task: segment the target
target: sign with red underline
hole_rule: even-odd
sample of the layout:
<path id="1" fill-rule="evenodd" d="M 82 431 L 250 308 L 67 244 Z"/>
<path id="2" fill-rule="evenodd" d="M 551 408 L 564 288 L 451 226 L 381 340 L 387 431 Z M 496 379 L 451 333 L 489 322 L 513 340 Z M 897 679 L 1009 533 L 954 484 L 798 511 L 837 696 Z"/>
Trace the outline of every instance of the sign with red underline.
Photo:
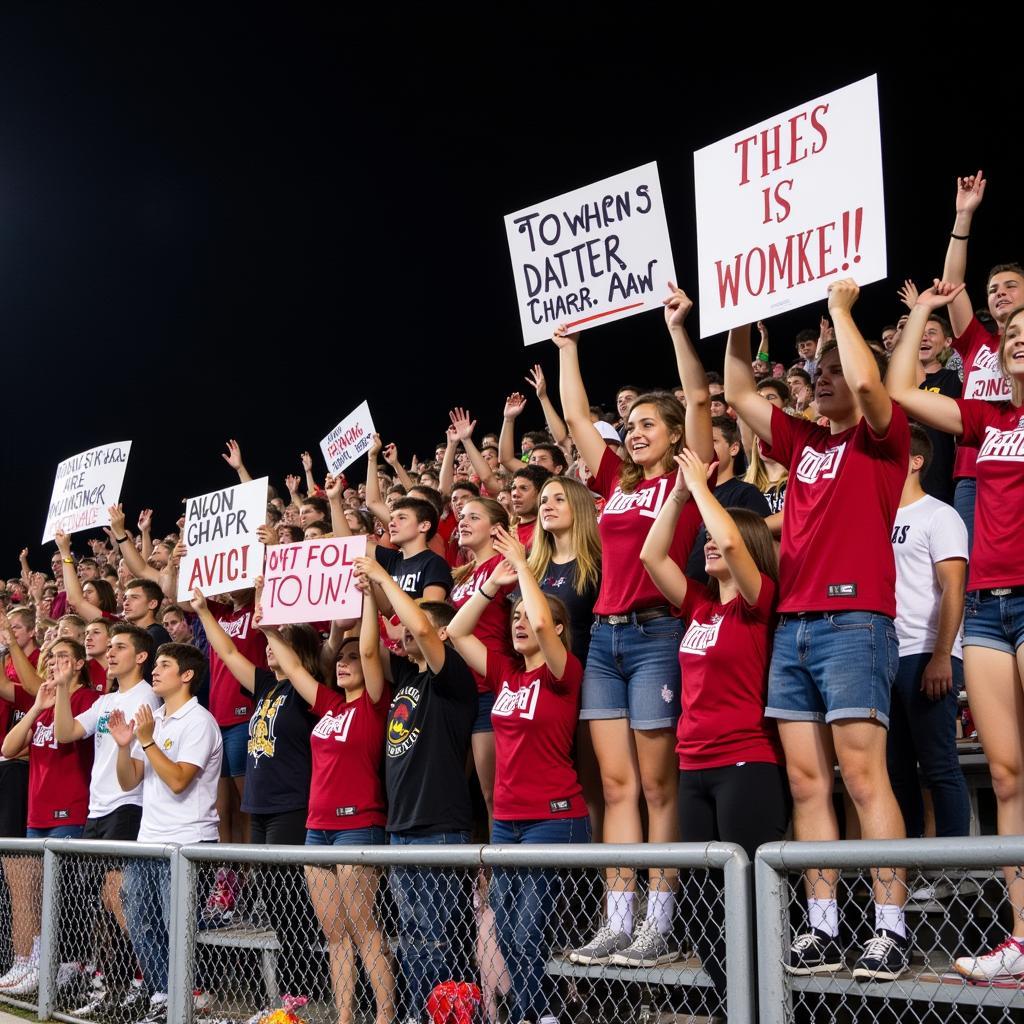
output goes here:
<path id="1" fill-rule="evenodd" d="M 652 309 L 663 309 L 662 301 L 675 274 L 657 165 L 653 162 L 505 216 L 505 223 L 514 276 L 524 341 L 528 345 L 549 339 L 556 327 L 563 323 L 572 331 L 585 329 Z"/>

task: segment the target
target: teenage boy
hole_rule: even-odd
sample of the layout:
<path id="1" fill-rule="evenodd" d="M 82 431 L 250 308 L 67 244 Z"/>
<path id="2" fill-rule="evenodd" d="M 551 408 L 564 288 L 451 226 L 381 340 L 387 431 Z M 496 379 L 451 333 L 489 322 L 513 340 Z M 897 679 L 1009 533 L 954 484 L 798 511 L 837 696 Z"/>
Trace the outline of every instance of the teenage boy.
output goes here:
<path id="1" fill-rule="evenodd" d="M 896 628 L 900 647 L 899 667 L 894 686 L 888 740 L 888 761 L 890 777 L 910 838 L 924 835 L 924 818 L 918 771 L 918 763 L 933 799 L 937 836 L 965 836 L 969 833 L 970 811 L 968 791 L 956 750 L 957 696 L 964 687 L 961 633 L 968 552 L 966 527 L 953 507 L 925 493 L 922 482 L 928 468 L 931 442 L 923 427 L 911 426 L 910 464 L 892 534 L 897 574 L 896 594 L 897 604 Z"/>
<path id="2" fill-rule="evenodd" d="M 152 660 L 155 646 L 147 630 L 127 623 L 114 624 L 106 657 L 111 689 L 78 716 L 73 715 L 68 686 L 57 686 L 53 733 L 58 743 L 70 743 L 94 736 L 94 756 L 89 789 L 89 809 L 83 835 L 85 839 L 136 841 L 142 814 L 142 786 L 126 792 L 118 783 L 116 768 L 118 748 L 107 729 L 110 716 L 117 709 L 130 721 L 143 703 L 155 711 L 161 704 L 142 674 Z M 115 1010 L 130 989 L 135 967 L 125 935 L 127 926 L 120 896 L 121 870 L 108 870 L 102 882 L 102 904 L 115 917 L 118 926 L 110 930 L 111 944 L 104 972 L 105 987 L 96 991 L 89 1003 L 74 1012 L 79 1015 Z M 78 899 L 87 912 L 80 941 L 86 942 L 92 933 L 101 886 L 94 873 L 83 872 L 79 881 L 85 890 Z M 75 958 L 84 962 L 85 955 Z"/>
<path id="3" fill-rule="evenodd" d="M 452 587 L 451 571 L 445 559 L 429 549 L 427 545 L 436 532 L 439 516 L 433 504 L 421 498 L 406 497 L 395 501 L 392 506 L 388 527 L 389 538 L 396 547 L 389 549 L 377 544 L 373 555 L 403 591 L 412 597 L 431 602 L 444 602 Z"/>
<path id="4" fill-rule="evenodd" d="M 165 702 L 155 713 L 147 702 L 140 703 L 131 722 L 120 708 L 112 711 L 106 725 L 117 746 L 116 778 L 123 791 L 131 792 L 142 786 L 142 813 L 138 842 L 183 844 L 218 841 L 218 822 L 216 805 L 222 753 L 221 733 L 213 716 L 199 705 L 190 688 L 203 672 L 204 660 L 198 649 L 189 645 L 169 643 L 158 648 L 151 690 Z M 126 861 L 122 894 L 129 935 L 143 975 L 143 993 L 150 1001 L 142 1024 L 161 1024 L 166 1021 L 168 1000 L 168 951 L 171 891 L 169 861 L 138 858 Z"/>
<path id="5" fill-rule="evenodd" d="M 793 827 L 798 840 L 838 840 L 839 830 L 832 803 L 834 749 L 846 789 L 856 807 L 864 839 L 903 838 L 904 825 L 887 775 L 886 744 L 890 696 L 898 661 L 894 559 L 890 537 L 909 461 L 909 426 L 905 415 L 884 390 L 879 358 L 863 340 L 850 313 L 859 291 L 850 278 L 831 283 L 828 298 L 837 340 L 824 344 L 817 362 L 815 396 L 819 413 L 829 419 L 829 428 L 789 416 L 758 395 L 750 366 L 749 327 L 731 332 L 726 355 L 726 388 L 734 407 L 764 443 L 764 454 L 790 468 L 781 543 L 779 620 L 770 669 L 766 715 L 778 719 L 794 804 Z M 903 908 L 906 897 L 904 874 L 888 867 L 872 869 L 875 904 L 875 937 L 869 940 L 852 974 L 859 979 L 893 980 L 907 970 L 910 951 Z M 838 871 L 821 868 L 806 874 L 809 930 L 795 939 L 786 968 L 802 975 L 839 970 L 845 957 L 838 943 Z"/>
<path id="6" fill-rule="evenodd" d="M 531 546 L 539 509 L 539 495 L 544 484 L 552 473 L 538 464 L 530 464 L 519 469 L 514 473 L 510 490 L 512 510 L 517 522 L 515 530 L 517 538 L 527 549 Z"/>
<path id="7" fill-rule="evenodd" d="M 391 654 L 385 665 L 392 681 L 393 697 L 386 728 L 385 769 L 390 843 L 397 846 L 468 843 L 472 822 L 472 811 L 465 771 L 477 705 L 476 682 L 462 658 L 446 642 L 446 628 L 456 610 L 446 603 L 414 601 L 373 558 L 356 558 L 355 570 L 384 592 L 404 626 L 404 659 Z M 459 911 L 464 893 L 463 876 L 452 869 L 400 867 L 391 871 L 390 885 L 398 907 L 399 956 L 409 1017 L 422 1019 L 428 995 L 437 983 L 464 976 L 467 965 Z M 365 600 L 373 600 L 373 590 L 368 590 Z"/>

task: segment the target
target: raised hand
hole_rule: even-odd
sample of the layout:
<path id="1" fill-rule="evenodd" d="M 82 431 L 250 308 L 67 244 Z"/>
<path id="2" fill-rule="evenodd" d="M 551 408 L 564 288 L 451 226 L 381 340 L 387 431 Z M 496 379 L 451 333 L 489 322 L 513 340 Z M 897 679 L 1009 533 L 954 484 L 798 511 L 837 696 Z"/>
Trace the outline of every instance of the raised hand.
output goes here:
<path id="1" fill-rule="evenodd" d="M 955 207 L 957 213 L 973 213 L 981 203 L 987 183 L 983 176 L 983 172 L 980 168 L 975 175 L 971 175 L 957 179 L 957 189 Z"/>
<path id="2" fill-rule="evenodd" d="M 265 546 L 272 546 L 277 544 L 281 541 L 276 527 L 269 524 L 262 524 L 257 527 L 257 538 Z"/>
<path id="3" fill-rule="evenodd" d="M 360 556 L 353 559 L 353 564 L 355 572 L 366 577 L 372 582 L 380 584 L 392 578 L 375 557 L 370 557 Z"/>
<path id="4" fill-rule="evenodd" d="M 558 348 L 566 348 L 577 344 L 579 339 L 579 332 L 572 334 L 568 332 L 568 328 L 564 323 L 557 327 L 553 333 L 552 339 Z"/>
<path id="5" fill-rule="evenodd" d="M 458 407 L 450 411 L 449 415 L 453 430 L 458 441 L 463 442 L 471 439 L 476 426 L 476 421 L 471 419 L 468 411 Z"/>
<path id="6" fill-rule="evenodd" d="M 373 440 L 368 451 L 368 458 L 375 460 L 380 456 L 383 446 L 379 433 L 373 433 Z"/>
<path id="7" fill-rule="evenodd" d="M 493 532 L 492 543 L 496 551 L 503 555 L 504 559 L 517 569 L 525 567 L 527 558 L 525 548 L 516 537 L 500 526 L 496 526 Z"/>
<path id="8" fill-rule="evenodd" d="M 498 588 L 513 585 L 518 581 L 518 573 L 516 567 L 507 559 L 503 559 L 496 566 L 488 578 L 488 582 L 493 582 Z"/>
<path id="9" fill-rule="evenodd" d="M 125 527 L 126 519 L 121 503 L 108 507 L 108 515 L 110 522 L 111 538 L 113 546 L 116 550 L 118 546 L 116 540 L 117 537 L 126 537 Z"/>
<path id="10" fill-rule="evenodd" d="M 192 608 L 197 614 L 200 613 L 208 607 L 206 598 L 199 588 L 193 588 L 191 598 L 189 602 Z"/>
<path id="11" fill-rule="evenodd" d="M 243 463 L 241 450 L 239 444 L 236 439 L 230 438 L 226 443 L 227 452 L 222 453 L 222 457 L 233 470 L 239 470 Z"/>
<path id="12" fill-rule="evenodd" d="M 755 324 L 759 333 L 760 345 L 767 348 L 768 340 L 768 331 L 764 321 L 759 321 Z"/>
<path id="13" fill-rule="evenodd" d="M 964 290 L 965 284 L 961 283 L 956 285 L 947 282 L 943 282 L 938 279 L 934 279 L 933 286 L 918 295 L 916 304 L 930 310 L 935 310 L 946 306 Z"/>
<path id="14" fill-rule="evenodd" d="M 705 464 L 696 453 L 685 447 L 682 452 L 673 457 L 678 467 L 676 486 L 677 491 L 692 494 L 701 490 L 709 491 L 708 482 L 718 463 Z"/>
<path id="15" fill-rule="evenodd" d="M 300 477 L 294 474 L 290 474 L 285 477 L 286 486 L 289 492 L 293 497 L 299 494 L 302 481 Z"/>
<path id="16" fill-rule="evenodd" d="M 503 415 L 505 419 L 515 419 L 521 414 L 525 407 L 526 403 L 526 398 L 521 394 L 517 392 L 508 397 L 504 406 Z"/>
<path id="17" fill-rule="evenodd" d="M 336 476 L 329 474 L 325 477 L 324 490 L 328 500 L 333 501 L 340 498 L 343 492 L 342 480 L 341 476 Z"/>
<path id="18" fill-rule="evenodd" d="M 135 716 L 135 729 L 137 737 L 141 745 L 145 745 L 152 741 L 155 725 L 155 721 L 152 708 L 147 703 L 143 703 L 138 706 Z"/>
<path id="19" fill-rule="evenodd" d="M 525 379 L 535 390 L 537 398 L 541 400 L 545 398 L 547 393 L 547 386 L 541 365 L 537 364 L 529 371 Z"/>
<path id="20" fill-rule="evenodd" d="M 912 310 L 917 301 L 919 295 L 919 291 L 912 280 L 906 279 L 900 289 L 898 289 L 898 293 L 903 303 L 907 308 Z"/>
<path id="21" fill-rule="evenodd" d="M 134 739 L 135 733 L 134 722 L 127 721 L 123 711 L 116 708 L 110 715 L 107 722 L 107 729 L 109 734 L 121 748 L 128 747 Z"/>
<path id="22" fill-rule="evenodd" d="M 834 340 L 834 330 L 826 317 L 821 317 L 819 325 L 819 345 Z"/>
<path id="23" fill-rule="evenodd" d="M 312 455 L 307 451 L 303 451 L 300 455 L 301 464 L 305 472 L 312 472 Z"/>
<path id="24" fill-rule="evenodd" d="M 671 294 L 663 301 L 665 308 L 665 320 L 669 329 L 681 326 L 692 308 L 693 302 L 682 289 L 673 282 L 669 280 L 668 285 Z"/>
<path id="25" fill-rule="evenodd" d="M 852 278 L 846 278 L 832 282 L 828 288 L 828 309 L 834 314 L 838 312 L 850 312 L 859 295 L 859 288 Z"/>
<path id="26" fill-rule="evenodd" d="M 139 532 L 144 532 L 150 530 L 152 523 L 153 509 L 144 509 L 139 513 L 138 524 Z"/>
<path id="27" fill-rule="evenodd" d="M 398 465 L 399 457 L 397 447 L 394 443 L 390 443 L 383 448 L 383 457 L 385 462 L 393 467 Z"/>
<path id="28" fill-rule="evenodd" d="M 62 558 L 67 558 L 71 557 L 71 544 L 69 536 L 62 530 L 58 529 L 55 534 L 55 543 Z"/>

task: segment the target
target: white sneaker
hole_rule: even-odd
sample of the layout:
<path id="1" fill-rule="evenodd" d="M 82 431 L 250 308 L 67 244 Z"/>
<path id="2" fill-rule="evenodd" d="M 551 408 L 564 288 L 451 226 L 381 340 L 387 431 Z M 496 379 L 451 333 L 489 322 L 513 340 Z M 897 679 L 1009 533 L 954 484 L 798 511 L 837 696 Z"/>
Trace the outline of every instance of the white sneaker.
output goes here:
<path id="1" fill-rule="evenodd" d="M 582 947 L 570 952 L 569 957 L 571 963 L 587 965 L 607 963 L 614 954 L 630 946 L 632 940 L 630 936 L 605 925 L 599 929 L 589 943 Z"/>
<path id="2" fill-rule="evenodd" d="M 0 989 L 5 989 L 11 985 L 19 981 L 28 968 L 29 962 L 28 957 L 15 956 L 11 967 L 6 974 L 0 977 Z"/>
<path id="3" fill-rule="evenodd" d="M 34 966 L 26 963 L 24 971 L 19 980 L 3 989 L 4 994 L 12 996 L 28 994 L 37 990 L 39 982 L 39 971 L 38 966 Z"/>
<path id="4" fill-rule="evenodd" d="M 1002 943 L 989 952 L 976 957 L 960 957 L 953 964 L 954 971 L 967 979 L 983 982 L 1024 981 L 1024 941 L 1010 936 Z"/>

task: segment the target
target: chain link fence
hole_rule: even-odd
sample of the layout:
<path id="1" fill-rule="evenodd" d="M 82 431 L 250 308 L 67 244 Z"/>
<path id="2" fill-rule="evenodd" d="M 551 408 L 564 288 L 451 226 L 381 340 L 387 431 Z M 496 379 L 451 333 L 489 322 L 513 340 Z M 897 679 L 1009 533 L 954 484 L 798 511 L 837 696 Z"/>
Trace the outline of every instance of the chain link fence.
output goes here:
<path id="1" fill-rule="evenodd" d="M 292 1007 L 305 1022 L 431 1021 L 437 1024 L 503 1024 L 554 1017 L 563 1022 L 724 1021 L 728 1004 L 736 1007 L 733 1020 L 753 1021 L 753 981 L 749 862 L 740 849 L 723 844 L 664 846 L 479 846 L 349 847 L 191 847 L 181 850 L 186 901 L 182 939 L 183 987 L 202 991 L 202 1005 L 187 1007 L 194 1021 L 256 1022 L 279 1006 Z M 631 963 L 624 948 L 579 956 L 606 924 L 607 891 L 633 888 L 634 938 L 644 929 L 652 892 L 673 895 L 654 902 L 669 908 L 668 931 Z"/>
<path id="2" fill-rule="evenodd" d="M 42 840 L 4 839 L 0 841 L 0 1003 L 25 1009 L 37 1010 L 41 958 L 40 953 L 42 910 L 44 844 Z"/>
<path id="3" fill-rule="evenodd" d="M 1016 954 L 978 960 L 1007 940 L 1015 920 L 1002 865 L 1024 865 L 1024 838 L 973 837 L 890 842 L 776 843 L 759 848 L 756 864 L 758 967 L 761 1021 L 766 1024 L 828 1020 L 868 1024 L 899 1021 L 914 1024 L 971 1024 L 1024 1019 L 1024 978 L 1007 976 Z M 872 941 L 893 918 L 875 904 L 903 904 L 907 958 Z M 837 901 L 838 936 L 829 938 L 836 922 L 827 923 L 822 908 L 827 900 Z M 1006 873 L 1024 897 L 1020 868 L 1011 867 Z M 994 967 L 1005 976 L 980 978 Z M 812 907 L 808 898 L 823 901 Z"/>

